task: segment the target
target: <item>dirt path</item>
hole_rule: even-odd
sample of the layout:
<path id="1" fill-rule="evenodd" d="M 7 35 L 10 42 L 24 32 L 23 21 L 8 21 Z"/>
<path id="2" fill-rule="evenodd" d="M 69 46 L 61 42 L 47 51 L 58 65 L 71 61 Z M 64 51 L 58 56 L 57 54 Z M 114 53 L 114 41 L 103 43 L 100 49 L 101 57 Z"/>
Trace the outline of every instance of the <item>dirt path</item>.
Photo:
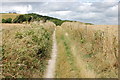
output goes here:
<path id="1" fill-rule="evenodd" d="M 55 32 L 56 34 L 56 28 L 53 34 L 53 42 L 52 51 L 51 58 L 48 62 L 48 64 L 46 72 L 44 77 L 47 78 L 54 78 L 55 72 L 55 67 L 57 55 L 57 48 L 56 37 Z"/>

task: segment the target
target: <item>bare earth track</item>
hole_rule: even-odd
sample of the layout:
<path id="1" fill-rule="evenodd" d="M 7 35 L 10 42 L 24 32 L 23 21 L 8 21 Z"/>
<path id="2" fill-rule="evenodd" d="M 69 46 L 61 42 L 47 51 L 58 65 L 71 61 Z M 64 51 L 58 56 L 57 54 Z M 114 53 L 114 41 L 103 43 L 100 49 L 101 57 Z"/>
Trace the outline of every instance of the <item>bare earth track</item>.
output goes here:
<path id="1" fill-rule="evenodd" d="M 48 64 L 46 72 L 44 77 L 47 78 L 54 78 L 55 72 L 55 67 L 57 55 L 57 49 L 56 36 L 55 34 L 56 28 L 53 34 L 53 42 L 52 51 L 51 58 L 48 62 Z"/>

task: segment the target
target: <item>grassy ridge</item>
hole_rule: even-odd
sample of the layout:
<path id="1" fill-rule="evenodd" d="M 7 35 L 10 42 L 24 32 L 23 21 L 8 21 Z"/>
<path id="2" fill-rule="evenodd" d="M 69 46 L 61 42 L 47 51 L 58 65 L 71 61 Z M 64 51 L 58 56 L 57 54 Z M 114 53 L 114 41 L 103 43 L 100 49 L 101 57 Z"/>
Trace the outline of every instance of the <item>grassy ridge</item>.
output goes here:
<path id="1" fill-rule="evenodd" d="M 7 77 L 22 78 L 38 78 L 43 77 L 43 74 L 45 70 L 47 63 L 46 63 L 49 58 L 51 52 L 52 44 L 52 35 L 54 28 L 54 26 L 43 26 L 39 24 L 35 24 L 31 23 L 30 25 L 27 25 L 23 27 L 16 27 L 3 29 L 3 62 L 3 77 Z"/>
<path id="2" fill-rule="evenodd" d="M 25 14 L 17 14 L 9 13 L 5 13 L 0 15 L 2 15 L 2 23 L 23 23 L 24 22 L 29 23 L 27 22 L 41 21 L 46 22 L 47 20 L 52 22 L 57 25 L 60 25 L 64 22 L 72 22 L 68 20 L 63 20 L 56 18 L 47 16 L 43 16 L 38 14 L 33 13 Z M 13 19 L 9 21 L 9 20 L 6 19 L 10 19 L 8 18 Z"/>
<path id="3" fill-rule="evenodd" d="M 60 26 L 62 23 L 67 22 L 76 22 L 78 21 L 64 20 L 63 20 L 56 18 L 53 17 L 40 15 L 35 13 L 23 14 L 16 14 L 8 13 L 10 14 L 6 13 L 5 14 L 1 14 L 2 16 L 2 23 L 22 23 L 27 22 L 25 23 L 36 21 L 44 21 L 42 22 L 50 21 L 54 23 L 55 24 L 57 25 L 55 26 Z M 92 25 L 94 24 L 88 23 L 79 22 L 82 24 L 91 25 Z M 10 18 L 13 20 L 6 20 Z"/>
<path id="4" fill-rule="evenodd" d="M 55 26 L 60 25 L 64 22 L 72 22 L 68 20 L 62 20 L 60 19 L 47 16 L 43 16 L 38 14 L 32 13 L 28 13 L 30 14 L 26 14 L 18 16 L 13 20 L 13 23 L 20 23 L 27 22 L 40 21 L 47 22 L 45 21 L 50 21 L 54 23 L 55 24 L 57 25 Z"/>

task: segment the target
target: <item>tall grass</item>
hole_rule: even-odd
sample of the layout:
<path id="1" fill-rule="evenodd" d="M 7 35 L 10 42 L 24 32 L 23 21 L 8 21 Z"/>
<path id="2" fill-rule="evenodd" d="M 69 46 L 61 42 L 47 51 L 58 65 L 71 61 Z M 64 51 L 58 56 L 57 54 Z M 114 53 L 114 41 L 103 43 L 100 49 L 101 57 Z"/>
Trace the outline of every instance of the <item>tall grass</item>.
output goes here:
<path id="1" fill-rule="evenodd" d="M 3 66 L 2 71 L 3 69 L 3 73 L 2 73 L 5 78 L 9 77 L 20 78 L 39 78 L 43 77 L 44 72 L 47 64 L 47 60 L 51 57 L 50 56 L 52 45 L 52 34 L 54 30 L 54 25 L 48 23 L 49 26 L 46 26 L 47 23 L 43 24 L 43 25 L 36 23 L 27 24 L 29 25 L 22 27 L 5 28 L 2 33 L 3 35 L 3 43 L 2 47 L 3 57 L 2 61 Z"/>
<path id="2" fill-rule="evenodd" d="M 0 23 L 0 53 L 2 53 L 2 27 Z M 0 54 L 0 77 L 2 77 L 2 65 L 1 67 L 2 63 L 2 54 Z M 0 17 L 1 17 L 1 16 L 0 15 Z"/>
<path id="3" fill-rule="evenodd" d="M 74 60 L 76 60 L 76 62 L 75 66 L 77 66 L 79 70 L 77 71 L 81 74 L 78 74 L 79 77 L 86 78 L 86 77 L 88 78 L 92 77 L 93 78 L 97 77 L 98 78 L 117 78 L 118 76 L 118 59 L 117 61 L 118 55 L 118 28 L 117 26 L 101 25 L 86 25 L 77 23 L 73 23 L 67 22 L 62 24 L 61 28 L 57 28 L 60 30 L 60 29 L 64 30 L 60 33 L 58 33 L 58 35 L 63 34 L 61 35 L 66 35 L 66 39 L 68 38 L 69 45 L 72 53 L 74 57 Z M 62 52 L 60 50 L 59 54 L 62 54 L 63 50 Z M 58 63 L 57 67 L 58 65 L 58 67 L 61 65 Z M 58 73 L 58 74 L 62 71 L 60 71 L 56 73 Z M 60 42 L 59 39 L 58 42 Z M 60 37 L 59 35 L 58 37 Z M 57 60 L 59 61 L 59 59 Z"/>
<path id="4" fill-rule="evenodd" d="M 74 60 L 73 55 L 71 51 L 70 45 L 68 40 L 64 34 L 63 30 L 61 28 L 57 28 L 56 34 L 58 49 L 58 56 L 56 66 L 56 73 L 55 77 L 58 78 L 74 78 L 78 77 L 79 72 L 77 72 L 77 69 L 75 65 L 73 64 L 76 64 Z"/>

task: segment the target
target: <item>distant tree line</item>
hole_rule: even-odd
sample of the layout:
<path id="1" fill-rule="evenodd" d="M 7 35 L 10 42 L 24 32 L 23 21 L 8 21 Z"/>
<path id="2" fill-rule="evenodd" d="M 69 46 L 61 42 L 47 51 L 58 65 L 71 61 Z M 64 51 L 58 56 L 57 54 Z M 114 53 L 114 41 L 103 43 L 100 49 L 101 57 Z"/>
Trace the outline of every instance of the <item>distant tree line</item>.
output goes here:
<path id="1" fill-rule="evenodd" d="M 41 21 L 46 22 L 48 20 L 56 24 L 56 26 L 60 25 L 64 22 L 73 22 L 69 20 L 63 20 L 51 17 L 47 16 L 43 16 L 38 14 L 32 13 L 29 14 L 26 14 L 17 16 L 16 18 L 12 20 L 11 18 L 6 19 L 2 19 L 2 23 L 23 23 L 24 22 L 29 23 L 34 21 L 38 21 L 43 20 Z M 85 23 L 88 24 L 92 24 L 90 23 Z"/>
<path id="2" fill-rule="evenodd" d="M 12 20 L 12 18 L 4 19 L 2 19 L 2 23 L 21 23 L 25 22 L 29 23 L 34 21 L 38 21 L 42 20 L 44 22 L 48 21 L 47 20 L 51 21 L 57 25 L 60 25 L 64 22 L 66 21 L 55 18 L 52 17 L 39 15 L 34 13 L 29 13 L 31 14 L 26 14 L 17 16 L 16 18 Z"/>

